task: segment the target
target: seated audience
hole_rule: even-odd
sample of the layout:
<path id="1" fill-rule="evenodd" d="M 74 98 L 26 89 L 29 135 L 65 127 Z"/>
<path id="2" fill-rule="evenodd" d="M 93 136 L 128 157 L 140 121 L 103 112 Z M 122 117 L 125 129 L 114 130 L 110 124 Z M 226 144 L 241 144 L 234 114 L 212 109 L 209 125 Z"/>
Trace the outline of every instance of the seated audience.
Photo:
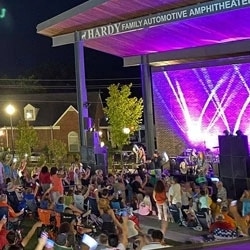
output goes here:
<path id="1" fill-rule="evenodd" d="M 225 222 L 229 223 L 231 227 L 235 230 L 236 230 L 236 222 L 229 214 L 228 216 L 229 210 L 227 206 L 223 206 L 221 209 L 221 213 L 224 217 Z"/>
<path id="2" fill-rule="evenodd" d="M 98 239 L 99 243 L 96 249 L 96 250 L 100 250 L 105 249 L 108 247 L 108 237 L 107 235 L 102 233 L 101 235 L 100 233 L 99 240 Z"/>
<path id="3" fill-rule="evenodd" d="M 76 245 L 74 231 L 73 224 L 67 222 L 63 222 L 60 226 L 58 232 L 55 242 L 60 246 L 70 247 L 74 247 Z"/>
<path id="4" fill-rule="evenodd" d="M 225 220 L 224 216 L 221 214 L 220 214 L 216 216 L 215 221 L 211 226 L 210 225 L 209 232 L 213 235 L 215 239 L 233 239 L 237 237 L 237 234 L 235 226 L 233 226 Z"/>
<path id="5" fill-rule="evenodd" d="M 206 191 L 202 190 L 200 192 L 201 197 L 200 195 L 199 202 L 199 209 L 200 211 L 209 213 L 211 202 L 210 202 L 211 200 L 205 192 Z"/>
<path id="6" fill-rule="evenodd" d="M 219 181 L 219 183 L 218 181 L 216 185 L 217 187 L 217 198 L 221 199 L 221 206 L 228 206 L 227 191 L 225 187 L 223 186 L 223 182 Z"/>
<path id="7" fill-rule="evenodd" d="M 152 212 L 152 205 L 150 197 L 147 195 L 146 194 L 142 201 L 139 205 L 139 209 L 138 211 L 140 215 L 150 215 Z"/>
<path id="8" fill-rule="evenodd" d="M 64 196 L 60 196 L 62 197 L 59 197 L 58 201 L 55 205 L 55 211 L 61 213 L 65 211 L 65 208 L 70 208 L 73 212 L 75 214 L 80 215 L 84 212 L 83 211 L 79 209 L 72 204 L 69 204 L 69 206 L 66 206 L 64 202 Z"/>
<path id="9" fill-rule="evenodd" d="M 116 226 L 119 226 L 120 224 L 115 215 L 113 210 L 111 209 L 110 205 L 109 190 L 107 189 L 103 189 L 101 193 L 101 197 L 99 198 L 98 190 L 97 189 L 95 190 L 96 196 L 98 209 L 102 220 L 103 220 L 102 227 L 102 232 L 107 234 L 112 233 L 116 233 Z"/>
<path id="10" fill-rule="evenodd" d="M 6 207 L 8 208 L 8 212 L 9 220 L 11 221 L 15 221 L 17 220 L 19 216 L 23 215 L 24 211 L 24 209 L 17 213 L 13 210 L 13 209 L 8 203 L 7 195 L 5 194 L 1 194 L 0 197 L 0 208 L 2 207 Z"/>
<path id="11" fill-rule="evenodd" d="M 8 247 L 5 249 L 11 249 L 12 246 L 13 248 L 14 249 L 18 249 L 14 247 L 18 247 L 19 250 L 20 249 L 25 249 L 25 248 L 28 244 L 31 239 L 36 231 L 38 227 L 42 227 L 42 222 L 40 222 L 40 221 L 35 223 L 27 234 L 22 240 L 21 236 L 15 231 L 12 231 L 12 230 L 7 233 L 6 238 L 8 243 L 7 243 L 6 247 Z"/>

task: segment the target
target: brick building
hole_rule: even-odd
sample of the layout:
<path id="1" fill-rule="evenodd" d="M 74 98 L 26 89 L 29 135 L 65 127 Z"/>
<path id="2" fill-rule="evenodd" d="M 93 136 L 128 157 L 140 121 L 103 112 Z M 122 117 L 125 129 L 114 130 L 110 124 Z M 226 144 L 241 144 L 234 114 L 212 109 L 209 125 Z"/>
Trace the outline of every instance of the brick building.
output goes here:
<path id="1" fill-rule="evenodd" d="M 78 153 L 80 148 L 79 139 L 79 126 L 77 106 L 77 98 L 76 93 L 52 93 L 50 94 L 34 94 L 12 95 L 1 95 L 0 100 L 1 113 L 0 120 L 0 146 L 6 148 L 11 148 L 12 135 L 10 119 L 12 119 L 13 129 L 13 139 L 14 143 L 18 135 L 16 127 L 20 120 L 26 120 L 37 132 L 39 140 L 39 144 L 32 150 L 36 151 L 40 151 L 53 139 L 61 140 L 68 146 L 68 152 Z M 93 128 L 98 129 L 99 125 L 99 121 L 104 117 L 102 102 L 99 92 L 88 92 L 88 107 L 89 117 L 91 117 L 93 121 Z M 9 104 L 13 105 L 15 109 L 15 113 L 11 117 L 5 112 L 5 108 Z"/>

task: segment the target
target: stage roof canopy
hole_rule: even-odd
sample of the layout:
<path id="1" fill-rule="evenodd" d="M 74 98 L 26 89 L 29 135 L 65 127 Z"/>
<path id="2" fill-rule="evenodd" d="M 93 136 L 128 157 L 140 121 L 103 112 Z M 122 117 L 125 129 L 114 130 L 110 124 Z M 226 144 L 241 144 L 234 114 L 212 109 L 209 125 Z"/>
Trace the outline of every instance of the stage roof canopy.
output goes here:
<path id="1" fill-rule="evenodd" d="M 58 46 L 75 42 L 75 31 L 84 41 L 84 46 L 124 58 L 124 65 L 136 65 L 140 64 L 140 56 L 148 54 L 150 63 L 155 66 L 160 65 L 174 64 L 177 62 L 192 60 L 192 58 L 198 59 L 222 57 L 232 57 L 246 54 L 250 49 L 250 0 L 217 0 L 213 1 L 199 0 L 114 0 L 90 0 L 37 25 L 37 33 L 53 38 L 53 46 Z"/>

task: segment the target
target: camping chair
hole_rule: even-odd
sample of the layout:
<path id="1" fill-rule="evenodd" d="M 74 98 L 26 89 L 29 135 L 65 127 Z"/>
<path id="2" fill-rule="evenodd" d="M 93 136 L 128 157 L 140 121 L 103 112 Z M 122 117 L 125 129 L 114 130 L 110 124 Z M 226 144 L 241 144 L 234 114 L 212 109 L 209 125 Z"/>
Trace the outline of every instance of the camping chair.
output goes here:
<path id="1" fill-rule="evenodd" d="M 36 200 L 34 194 L 25 194 L 24 197 L 25 202 L 26 200 L 27 209 L 33 213 L 36 212 L 37 208 L 37 205 Z"/>
<path id="2" fill-rule="evenodd" d="M 60 223 L 61 219 L 60 220 L 60 215 L 59 213 L 55 213 L 55 212 L 51 210 L 38 208 L 38 215 L 39 219 L 45 226 L 49 226 L 53 225 L 52 221 L 54 217 L 55 219 L 55 225 L 58 229 L 60 227 Z"/>
<path id="3" fill-rule="evenodd" d="M 8 207 L 0 207 L 0 219 L 1 219 L 5 216 L 8 220 Z"/>
<path id="4" fill-rule="evenodd" d="M 55 206 L 55 211 L 58 213 L 63 213 L 64 211 L 64 204 L 56 203 Z"/>
<path id="5" fill-rule="evenodd" d="M 88 213 L 91 209 L 90 210 L 89 202 L 86 203 L 84 199 L 84 196 L 80 194 L 80 195 L 75 194 L 73 195 L 74 199 L 74 206 L 78 208 L 80 210 L 86 213 L 83 214 L 87 214 L 83 217 L 86 217 L 87 223 L 88 225 Z"/>
<path id="6" fill-rule="evenodd" d="M 95 198 L 93 198 L 89 197 L 88 200 L 88 206 L 91 211 L 92 211 L 91 213 L 96 215 L 98 218 L 100 215 L 98 208 L 97 202 Z"/>
<path id="7" fill-rule="evenodd" d="M 85 210 L 84 207 L 84 199 L 83 195 L 79 194 L 80 195 L 76 194 L 75 194 L 73 195 L 74 199 L 74 206 L 83 211 Z"/>
<path id="8" fill-rule="evenodd" d="M 61 213 L 60 216 L 60 223 L 66 222 L 71 223 L 76 219 L 76 215 L 67 213 Z"/>
<path id="9" fill-rule="evenodd" d="M 19 207 L 19 203 L 20 203 L 16 194 L 15 191 L 11 191 L 13 192 L 6 192 L 8 203 L 13 209 L 15 212 L 19 212 L 20 211 Z"/>
<path id="10" fill-rule="evenodd" d="M 71 247 L 61 246 L 55 243 L 54 244 L 54 248 L 52 249 L 57 250 L 73 250 L 73 248 Z"/>
<path id="11" fill-rule="evenodd" d="M 119 201 L 111 201 L 110 204 L 112 209 L 116 215 L 121 215 L 121 213 L 125 210 L 126 210 L 125 208 L 121 208 L 121 205 Z"/>

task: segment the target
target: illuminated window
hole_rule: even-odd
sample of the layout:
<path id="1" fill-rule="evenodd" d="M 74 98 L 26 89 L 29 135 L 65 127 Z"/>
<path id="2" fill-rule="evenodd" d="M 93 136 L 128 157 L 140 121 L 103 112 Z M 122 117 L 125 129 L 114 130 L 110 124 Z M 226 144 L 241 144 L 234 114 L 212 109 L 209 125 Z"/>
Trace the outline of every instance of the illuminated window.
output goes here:
<path id="1" fill-rule="evenodd" d="M 27 121 L 35 121 L 36 119 L 37 114 L 39 109 L 37 109 L 33 106 L 30 104 L 29 104 L 25 106 L 24 109 L 24 119 Z"/>
<path id="2" fill-rule="evenodd" d="M 80 150 L 79 138 L 78 133 L 72 131 L 72 133 L 71 131 L 68 135 L 68 146 L 69 152 L 79 152 Z"/>
<path id="3" fill-rule="evenodd" d="M 26 110 L 26 119 L 29 120 L 33 119 L 34 117 L 34 111 L 32 110 Z"/>

